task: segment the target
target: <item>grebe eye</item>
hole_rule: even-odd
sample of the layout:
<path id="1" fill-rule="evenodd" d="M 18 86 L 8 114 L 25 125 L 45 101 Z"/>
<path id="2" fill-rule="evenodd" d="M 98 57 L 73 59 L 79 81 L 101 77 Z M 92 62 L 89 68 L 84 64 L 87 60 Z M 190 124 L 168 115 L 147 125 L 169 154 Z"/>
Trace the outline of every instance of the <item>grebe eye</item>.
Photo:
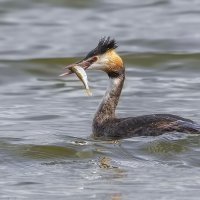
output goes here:
<path id="1" fill-rule="evenodd" d="M 92 59 L 93 62 L 96 62 L 98 60 L 98 56 L 93 56 Z"/>

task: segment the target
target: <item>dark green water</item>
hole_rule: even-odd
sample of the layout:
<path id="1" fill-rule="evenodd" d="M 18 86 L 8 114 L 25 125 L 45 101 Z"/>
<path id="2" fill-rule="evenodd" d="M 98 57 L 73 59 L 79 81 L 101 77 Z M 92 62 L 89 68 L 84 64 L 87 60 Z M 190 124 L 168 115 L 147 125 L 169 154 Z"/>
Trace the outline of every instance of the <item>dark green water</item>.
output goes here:
<path id="1" fill-rule="evenodd" d="M 116 144 L 102 141 L 94 141 L 90 139 L 92 118 L 107 86 L 107 76 L 99 72 L 88 72 L 91 88 L 93 93 L 92 97 L 86 97 L 81 82 L 73 75 L 64 79 L 58 77 L 64 66 L 79 59 L 95 46 L 101 37 L 109 35 L 117 39 L 119 46 L 118 51 L 123 57 L 127 72 L 126 81 L 118 109 L 118 113 L 121 117 L 155 113 L 170 113 L 200 121 L 200 1 L 172 0 L 126 0 L 122 1 L 94 0 L 75 1 L 65 0 L 38 1 L 34 0 L 0 0 L 0 199 L 110 199 L 115 200 L 130 199 L 164 199 L 199 199 L 200 191 L 200 136 L 196 135 L 191 136 L 179 133 L 166 134 L 158 137 L 139 137 L 120 141 Z"/>

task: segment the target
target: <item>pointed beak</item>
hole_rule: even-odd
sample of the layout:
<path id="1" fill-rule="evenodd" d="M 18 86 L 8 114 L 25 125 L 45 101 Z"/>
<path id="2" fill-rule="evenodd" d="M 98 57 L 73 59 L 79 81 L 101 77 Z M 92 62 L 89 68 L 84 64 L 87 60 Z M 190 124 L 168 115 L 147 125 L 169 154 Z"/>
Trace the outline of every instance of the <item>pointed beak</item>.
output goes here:
<path id="1" fill-rule="evenodd" d="M 78 64 L 75 63 L 73 64 L 71 64 L 67 66 L 63 69 L 66 71 L 58 76 L 62 77 L 73 73 L 75 73 L 70 69 Z"/>
<path id="2" fill-rule="evenodd" d="M 67 66 L 64 68 L 65 72 L 59 75 L 61 77 L 74 73 L 71 69 L 75 66 L 79 66 L 83 68 L 85 70 L 91 66 L 97 59 L 97 57 L 95 56 L 87 59 L 84 59 L 78 62 L 76 62 Z"/>

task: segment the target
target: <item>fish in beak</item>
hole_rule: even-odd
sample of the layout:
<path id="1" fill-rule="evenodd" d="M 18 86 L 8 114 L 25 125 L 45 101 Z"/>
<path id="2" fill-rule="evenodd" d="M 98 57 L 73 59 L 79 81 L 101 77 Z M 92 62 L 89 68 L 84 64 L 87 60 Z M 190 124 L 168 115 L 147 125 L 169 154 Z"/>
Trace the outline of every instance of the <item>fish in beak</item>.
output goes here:
<path id="1" fill-rule="evenodd" d="M 85 70 L 91 66 L 97 59 L 97 58 L 95 55 L 94 57 L 86 59 L 84 59 L 80 61 L 69 65 L 64 68 L 65 70 L 65 72 L 58 76 L 62 77 L 70 74 L 75 73 L 75 71 L 73 71 L 73 67 L 75 66 L 79 66 L 83 68 Z"/>
<path id="2" fill-rule="evenodd" d="M 65 72 L 59 76 L 61 77 L 74 73 L 77 75 L 77 76 L 82 82 L 83 83 L 86 90 L 86 94 L 89 96 L 93 95 L 92 94 L 89 87 L 88 82 L 88 80 L 87 75 L 85 71 L 96 59 L 92 58 L 93 59 L 89 58 L 91 59 L 84 59 L 81 61 L 77 62 L 73 64 L 71 64 L 65 67 L 66 72 Z"/>
<path id="3" fill-rule="evenodd" d="M 87 75 L 85 71 L 86 69 L 101 70 L 105 72 L 109 75 L 109 77 L 113 74 L 120 74 L 121 71 L 123 71 L 123 64 L 122 59 L 118 56 L 116 52 L 114 51 L 117 46 L 116 42 L 114 39 L 110 39 L 110 37 L 106 38 L 104 36 L 99 42 L 96 48 L 89 52 L 86 57 L 82 60 L 78 62 L 69 65 L 65 67 L 65 72 L 60 75 L 62 77 L 70 74 L 75 73 L 78 77 L 83 83 L 87 91 L 87 94 L 91 94 L 89 91 L 88 81 L 87 79 Z"/>

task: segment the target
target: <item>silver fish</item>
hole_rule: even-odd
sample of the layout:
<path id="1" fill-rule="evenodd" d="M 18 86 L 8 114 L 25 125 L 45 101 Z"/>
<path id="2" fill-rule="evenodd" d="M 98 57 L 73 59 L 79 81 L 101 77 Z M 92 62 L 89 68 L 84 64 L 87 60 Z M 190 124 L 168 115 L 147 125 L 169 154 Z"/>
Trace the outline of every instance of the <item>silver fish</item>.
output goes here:
<path id="1" fill-rule="evenodd" d="M 90 96 L 92 95 L 92 91 L 91 93 L 88 83 L 87 75 L 85 71 L 81 66 L 76 65 L 72 67 L 71 66 L 70 70 L 75 73 L 80 80 L 81 80 L 85 87 L 87 95 Z"/>

